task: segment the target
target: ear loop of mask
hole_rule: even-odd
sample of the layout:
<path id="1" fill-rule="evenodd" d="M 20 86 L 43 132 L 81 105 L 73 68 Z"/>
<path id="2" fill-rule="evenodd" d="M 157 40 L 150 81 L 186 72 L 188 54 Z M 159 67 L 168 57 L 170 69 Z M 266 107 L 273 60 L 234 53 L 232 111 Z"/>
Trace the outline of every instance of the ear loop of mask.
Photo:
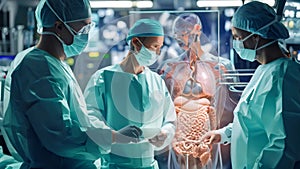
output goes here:
<path id="1" fill-rule="evenodd" d="M 139 43 L 143 46 L 145 45 L 140 41 L 140 39 L 139 38 L 136 38 Z"/>
<path id="2" fill-rule="evenodd" d="M 137 40 L 140 44 L 141 45 L 142 45 L 141 47 L 142 49 L 142 46 L 144 46 L 142 42 L 141 42 L 139 38 L 136 38 Z M 137 54 L 139 51 L 138 52 L 136 48 L 135 47 L 133 52 Z M 140 50 L 141 50 L 141 49 L 140 49 Z"/>
<path id="3" fill-rule="evenodd" d="M 45 35 L 52 35 L 56 37 L 62 44 L 66 44 L 65 43 L 56 33 L 52 32 L 43 32 L 40 34 Z"/>
<path id="4" fill-rule="evenodd" d="M 256 31 L 253 33 L 252 33 L 240 41 L 242 41 L 243 42 L 250 38 L 252 35 L 257 34 L 258 34 L 258 31 L 262 30 L 272 25 L 276 22 L 277 22 L 277 21 L 276 17 L 275 20 L 272 21 L 266 25 L 264 25 L 264 26 L 260 28 Z"/>
<path id="5" fill-rule="evenodd" d="M 140 40 L 141 39 L 136 38 L 141 45 L 148 50 L 153 51 L 153 50 L 147 48 Z M 155 53 L 157 52 L 155 51 L 154 51 Z"/>
<path id="6" fill-rule="evenodd" d="M 276 22 L 277 22 L 277 18 L 274 19 L 276 20 L 274 20 L 266 25 L 265 25 L 257 30 L 256 32 L 252 33 L 246 37 L 242 40 L 240 41 L 244 42 L 245 41 L 255 34 L 257 34 L 257 32 L 266 28 L 269 26 L 270 26 Z M 277 41 L 278 40 L 273 40 L 275 41 L 272 41 L 263 45 L 264 46 L 259 46 L 261 47 L 257 48 L 258 42 L 257 43 L 254 50 L 256 50 L 256 51 L 268 46 Z"/>
<path id="7" fill-rule="evenodd" d="M 279 40 L 274 40 L 270 42 L 263 45 L 256 49 L 256 51 L 257 51 L 270 45 L 276 42 L 277 41 Z"/>
<path id="8" fill-rule="evenodd" d="M 135 54 L 134 55 L 139 53 L 139 50 L 138 52 L 135 46 L 133 50 L 131 48 L 130 51 L 131 51 Z M 143 45 L 145 47 L 142 42 L 141 42 L 139 38 L 136 38 L 139 43 L 140 43 L 142 49 Z M 131 41 L 129 42 L 132 43 L 133 46 L 133 42 Z M 141 49 L 140 48 L 140 50 L 141 50 Z"/>

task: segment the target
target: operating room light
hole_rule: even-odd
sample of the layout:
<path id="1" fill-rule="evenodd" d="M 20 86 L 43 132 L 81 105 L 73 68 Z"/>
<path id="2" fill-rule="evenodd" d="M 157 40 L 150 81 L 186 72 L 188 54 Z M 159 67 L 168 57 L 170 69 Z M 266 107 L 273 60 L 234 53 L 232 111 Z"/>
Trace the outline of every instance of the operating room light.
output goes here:
<path id="1" fill-rule="evenodd" d="M 98 1 L 93 1 L 91 0 L 90 3 L 92 8 L 130 8 L 134 7 L 141 8 L 149 8 L 153 7 L 153 2 L 151 1 L 102 1 L 96 0 Z"/>
<path id="2" fill-rule="evenodd" d="M 241 4 L 243 4 L 241 0 L 198 0 L 197 2 L 197 6 L 200 7 L 238 7 L 243 5 Z M 275 2 L 274 0 L 259 0 L 262 2 L 266 3 L 271 6 L 274 6 Z M 245 0 L 245 4 L 251 1 L 249 0 Z"/>
<path id="3" fill-rule="evenodd" d="M 234 0 L 201 0 L 197 1 L 197 6 L 200 7 L 227 7 L 231 6 L 232 7 L 236 6 L 240 6 L 242 5 L 242 1 L 238 0 L 240 1 Z"/>
<path id="4" fill-rule="evenodd" d="M 90 1 L 91 7 L 94 8 L 131 8 L 132 6 L 132 2 L 130 1 Z"/>
<path id="5" fill-rule="evenodd" d="M 136 1 L 136 5 L 133 6 L 136 6 L 138 8 L 152 8 L 153 6 L 153 2 L 151 1 Z"/>
<path id="6" fill-rule="evenodd" d="M 296 18 L 300 18 L 300 11 L 297 11 L 296 14 Z"/>

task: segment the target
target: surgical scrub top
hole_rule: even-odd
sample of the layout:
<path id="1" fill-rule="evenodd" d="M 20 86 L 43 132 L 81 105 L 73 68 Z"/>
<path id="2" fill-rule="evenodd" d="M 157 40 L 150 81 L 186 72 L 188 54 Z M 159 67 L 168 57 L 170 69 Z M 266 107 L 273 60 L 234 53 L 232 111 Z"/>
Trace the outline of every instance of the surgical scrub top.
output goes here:
<path id="1" fill-rule="evenodd" d="M 95 113 L 94 115 L 106 121 L 107 125 L 116 130 L 118 130 L 128 125 L 135 125 L 143 130 L 143 134 L 140 142 L 136 143 L 122 144 L 113 144 L 109 156 L 104 156 L 102 167 L 105 168 L 110 168 L 109 165 L 113 164 L 127 168 L 145 168 L 143 167 L 157 168 L 156 162 L 154 159 L 154 150 L 160 150 L 170 144 L 175 132 L 175 127 L 176 115 L 172 100 L 163 80 L 160 76 L 146 67 L 142 73 L 136 75 L 129 73 L 123 71 L 119 64 L 116 64 L 97 71 L 91 78 L 84 92 L 88 109 Z M 159 131 L 164 131 L 168 135 L 166 140 L 161 147 L 155 147 L 146 140 L 153 137 L 160 132 Z M 158 132 L 151 136 L 147 136 L 147 131 L 158 131 Z M 109 166 L 105 166 L 106 161 Z"/>
<path id="2" fill-rule="evenodd" d="M 300 89 L 299 91 L 300 81 L 299 75 L 300 71 L 300 65 L 293 61 L 287 58 L 280 58 L 267 64 L 261 65 L 257 68 L 249 83 L 245 89 L 237 106 L 234 112 L 234 118 L 233 123 L 227 126 L 229 129 L 232 125 L 231 145 L 231 150 L 232 168 L 237 169 L 278 168 L 279 160 L 283 169 L 293 169 L 293 166 L 299 158 L 300 151 L 299 146 L 300 137 L 298 132 L 300 125 Z"/>
<path id="3" fill-rule="evenodd" d="M 86 105 L 81 91 L 69 66 L 64 62 L 59 60 L 42 50 L 35 48 L 25 55 L 12 72 L 11 77 L 10 98 L 4 118 L 4 129 L 11 143 L 23 160 L 22 168 L 42 168 L 47 169 L 62 168 L 66 169 L 85 168 L 95 168 L 93 161 L 101 155 L 102 151 L 87 135 L 84 131 L 90 126 L 90 122 L 86 114 Z M 109 149 L 111 144 L 111 130 L 107 127 L 108 137 L 104 137 L 103 142 L 103 150 Z"/>

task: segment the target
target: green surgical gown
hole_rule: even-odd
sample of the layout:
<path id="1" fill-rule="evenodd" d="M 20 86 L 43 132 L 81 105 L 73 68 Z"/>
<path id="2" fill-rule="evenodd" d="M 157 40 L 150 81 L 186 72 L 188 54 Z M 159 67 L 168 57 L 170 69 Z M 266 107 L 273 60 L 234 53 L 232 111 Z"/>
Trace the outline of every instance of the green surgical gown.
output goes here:
<path id="1" fill-rule="evenodd" d="M 91 126 L 87 113 L 86 106 L 83 95 L 69 66 L 64 62 L 59 60 L 42 50 L 35 48 L 25 55 L 11 71 L 11 79 L 10 97 L 7 103 L 3 124 L 4 129 L 10 142 L 23 161 L 22 168 L 43 168 L 47 169 L 60 168 L 66 169 L 87 168 L 96 168 L 93 162 L 100 157 L 101 153 L 105 153 L 110 149 L 111 141 L 111 131 L 108 127 L 105 130 L 107 135 L 103 136 L 101 147 L 97 146 L 88 136 L 85 131 Z M 101 127 L 105 128 L 104 123 Z"/>
<path id="2" fill-rule="evenodd" d="M 300 84 L 300 80 L 299 76 L 300 70 L 300 65 L 287 58 L 281 58 L 264 65 L 260 65 L 256 70 L 248 85 L 245 89 L 237 106 L 234 112 L 234 120 L 232 125 L 231 146 L 231 156 L 233 169 L 256 169 L 260 168 L 264 169 L 275 168 L 293 169 L 296 162 L 299 161 L 300 148 L 299 144 L 300 140 L 300 136 L 298 131 L 300 127 L 300 92 L 299 88 Z"/>
<path id="3" fill-rule="evenodd" d="M 121 144 L 112 144 L 111 153 L 105 156 L 102 161 L 102 168 L 107 168 L 112 169 L 116 168 L 125 169 L 129 168 L 150 169 L 158 169 L 157 163 L 154 159 L 154 150 L 160 150 L 170 144 L 175 132 L 175 125 L 176 116 L 172 100 L 166 87 L 161 77 L 146 67 L 144 71 L 137 75 L 124 72 L 121 68 L 119 64 L 117 64 L 97 71 L 91 78 L 85 90 L 85 96 L 88 109 L 93 111 L 93 115 L 106 121 L 107 125 L 116 130 L 118 130 L 128 125 L 135 125 L 141 128 L 145 135 L 142 135 L 141 141 L 137 143 Z M 148 142 L 146 137 L 147 131 L 162 131 L 166 132 L 168 136 L 164 144 L 160 147 L 156 147 Z"/>

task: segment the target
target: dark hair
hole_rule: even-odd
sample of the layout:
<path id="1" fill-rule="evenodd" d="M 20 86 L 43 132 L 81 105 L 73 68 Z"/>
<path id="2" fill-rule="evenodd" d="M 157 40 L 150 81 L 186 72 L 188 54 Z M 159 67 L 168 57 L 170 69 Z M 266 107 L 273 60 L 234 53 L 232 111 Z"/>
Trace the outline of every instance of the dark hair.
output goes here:
<path id="1" fill-rule="evenodd" d="M 134 51 L 134 47 L 132 43 L 132 41 L 131 39 L 129 46 L 131 51 Z M 143 43 L 147 37 L 134 37 L 137 38 Z"/>

